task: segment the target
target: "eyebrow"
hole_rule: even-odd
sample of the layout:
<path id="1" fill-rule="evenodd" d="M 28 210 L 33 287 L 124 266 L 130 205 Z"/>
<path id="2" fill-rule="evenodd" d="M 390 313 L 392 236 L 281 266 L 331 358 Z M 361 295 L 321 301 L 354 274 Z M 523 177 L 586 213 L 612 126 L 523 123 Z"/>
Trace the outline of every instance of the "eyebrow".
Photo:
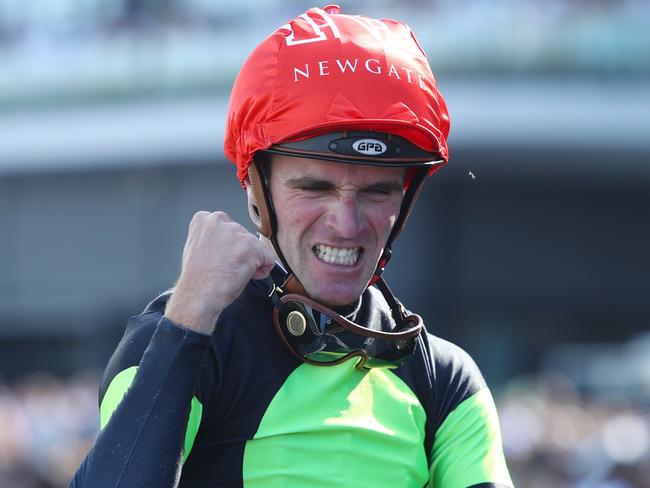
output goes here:
<path id="1" fill-rule="evenodd" d="M 301 177 L 290 178 L 285 181 L 286 185 L 291 188 L 320 188 L 327 189 L 336 187 L 331 181 L 310 176 L 303 176 Z M 362 191 L 375 191 L 377 190 L 391 192 L 400 192 L 403 190 L 403 186 L 401 182 L 393 180 L 387 180 L 370 184 L 361 188 Z"/>

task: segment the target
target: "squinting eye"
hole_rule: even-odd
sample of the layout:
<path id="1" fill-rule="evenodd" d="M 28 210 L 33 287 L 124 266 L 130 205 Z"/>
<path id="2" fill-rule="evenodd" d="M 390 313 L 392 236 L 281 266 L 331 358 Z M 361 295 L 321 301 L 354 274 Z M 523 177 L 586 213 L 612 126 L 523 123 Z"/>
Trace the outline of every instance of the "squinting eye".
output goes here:
<path id="1" fill-rule="evenodd" d="M 366 191 L 368 194 L 376 196 L 390 196 L 393 192 L 392 190 L 385 188 L 379 187 L 375 187 L 377 188 L 368 188 Z"/>
<path id="2" fill-rule="evenodd" d="M 325 185 L 310 185 L 312 186 L 307 186 L 300 188 L 302 191 L 313 192 L 319 192 L 326 191 L 330 188 Z"/>

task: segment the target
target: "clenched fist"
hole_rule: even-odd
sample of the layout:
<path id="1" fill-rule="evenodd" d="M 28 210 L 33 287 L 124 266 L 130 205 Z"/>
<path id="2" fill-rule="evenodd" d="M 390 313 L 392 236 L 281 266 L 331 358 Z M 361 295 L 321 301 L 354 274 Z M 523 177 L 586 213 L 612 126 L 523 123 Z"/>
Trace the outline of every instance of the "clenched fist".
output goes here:
<path id="1" fill-rule="evenodd" d="M 250 279 L 261 279 L 267 277 L 275 263 L 276 256 L 271 246 L 253 235 L 223 212 L 211 212 L 201 211 L 193 215 L 183 253 L 181 273 L 172 296 L 166 308 L 165 314 L 169 319 L 190 329 L 206 334 L 211 334 L 221 312 L 239 296 Z"/>

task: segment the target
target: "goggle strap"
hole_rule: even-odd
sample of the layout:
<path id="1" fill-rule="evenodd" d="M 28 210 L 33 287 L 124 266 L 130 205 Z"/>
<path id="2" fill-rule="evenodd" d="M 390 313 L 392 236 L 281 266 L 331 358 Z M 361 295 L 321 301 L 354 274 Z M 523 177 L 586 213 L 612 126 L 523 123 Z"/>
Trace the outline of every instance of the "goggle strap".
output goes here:
<path id="1" fill-rule="evenodd" d="M 401 232 L 404 226 L 423 187 L 423 183 L 428 174 L 428 168 L 424 167 L 420 167 L 415 170 L 406 190 L 401 206 L 400 212 L 387 241 L 387 247 L 390 248 L 393 242 Z"/>
<path id="2" fill-rule="evenodd" d="M 392 316 L 396 324 L 395 330 L 397 331 L 406 325 L 406 321 L 407 315 L 404 306 L 397 300 L 388 286 L 384 279 L 380 276 L 375 283 L 388 303 Z"/>

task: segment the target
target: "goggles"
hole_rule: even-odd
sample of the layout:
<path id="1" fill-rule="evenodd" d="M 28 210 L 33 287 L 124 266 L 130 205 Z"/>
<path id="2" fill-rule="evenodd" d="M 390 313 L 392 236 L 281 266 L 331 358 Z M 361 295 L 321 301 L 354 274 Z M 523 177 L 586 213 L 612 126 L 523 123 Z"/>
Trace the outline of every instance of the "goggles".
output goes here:
<path id="1" fill-rule="evenodd" d="M 407 315 L 399 304 L 398 321 L 393 307 L 393 315 L 397 322 L 395 329 L 389 332 L 371 329 L 354 323 L 345 317 L 305 296 L 293 293 L 284 294 L 276 287 L 271 296 L 274 305 L 273 318 L 276 331 L 283 342 L 293 354 L 306 363 L 323 366 L 336 365 L 353 358 L 357 358 L 356 369 L 383 368 L 396 368 L 415 351 L 416 339 L 422 330 L 423 324 L 420 316 L 413 314 Z M 389 304 L 397 304 L 396 299 L 390 294 Z M 383 279 L 380 289 L 385 296 Z"/>

